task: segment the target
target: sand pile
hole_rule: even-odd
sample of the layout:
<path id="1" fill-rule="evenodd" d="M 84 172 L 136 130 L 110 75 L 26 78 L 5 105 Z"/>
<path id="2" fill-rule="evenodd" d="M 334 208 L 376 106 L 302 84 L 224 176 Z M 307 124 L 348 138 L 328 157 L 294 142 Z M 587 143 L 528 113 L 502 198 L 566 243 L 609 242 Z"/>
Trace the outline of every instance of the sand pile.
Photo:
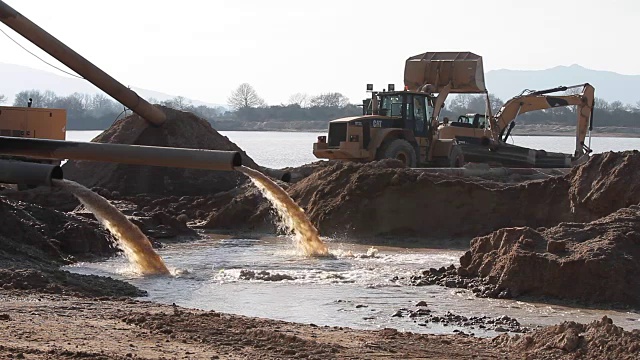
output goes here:
<path id="1" fill-rule="evenodd" d="M 534 228 L 554 226 L 562 222 L 588 222 L 629 205 L 640 203 L 640 186 L 633 182 L 640 170 L 640 153 L 636 152 L 595 154 L 590 161 L 563 177 L 512 184 L 471 177 L 459 178 L 438 174 L 430 174 L 404 168 L 395 161 L 384 161 L 365 164 L 330 162 L 305 169 L 309 174 L 288 188 L 289 194 L 307 213 L 312 222 L 326 236 L 343 236 L 367 238 L 373 236 L 411 236 L 435 238 L 472 237 L 485 235 L 504 227 L 527 226 Z M 265 200 L 249 188 L 212 215 L 207 225 L 211 229 L 274 230 L 269 225 L 270 212 Z"/>
<path id="2" fill-rule="evenodd" d="M 614 359 L 619 360 L 640 358 L 640 330 L 626 331 L 613 324 L 612 320 L 606 317 L 586 325 L 574 322 L 565 322 L 558 325 L 546 327 L 525 335 L 511 337 L 505 334 L 493 339 L 496 345 L 509 347 L 513 351 L 522 355 L 522 359 L 582 359 L 587 360 Z"/>
<path id="3" fill-rule="evenodd" d="M 366 164 L 337 162 L 318 167 L 317 171 L 288 188 L 288 193 L 300 205 L 323 235 L 345 235 L 351 238 L 377 236 L 460 237 L 488 233 L 499 228 L 516 224 L 522 225 L 549 226 L 563 220 L 569 221 L 568 182 L 561 178 L 556 178 L 545 181 L 511 185 L 478 179 L 460 178 L 436 174 L 423 173 L 404 168 L 397 161 L 382 161 Z M 237 197 L 223 208 L 212 214 L 207 227 L 230 229 L 264 229 L 265 218 L 269 218 L 269 209 L 265 201 L 256 193 L 251 191 Z"/>
<path id="4" fill-rule="evenodd" d="M 636 181 L 640 173 L 640 151 L 627 151 L 625 152 L 609 152 L 595 155 L 585 164 L 573 170 L 570 176 L 571 187 L 569 194 L 572 209 L 577 221 L 590 221 L 607 215 L 621 208 L 640 203 L 640 182 Z"/>
<path id="5" fill-rule="evenodd" d="M 472 239 L 470 250 L 461 257 L 458 274 L 467 277 L 477 277 L 485 279 L 488 284 L 497 286 L 495 293 L 507 292 L 511 296 L 547 296 L 562 299 L 569 299 L 589 303 L 604 303 L 640 306 L 640 218 L 640 206 L 635 205 L 617 211 L 601 219 L 588 223 L 564 223 L 548 229 L 538 231 L 528 227 L 501 229 L 487 236 Z"/>
<path id="6" fill-rule="evenodd" d="M 211 194 L 229 190 L 246 181 L 246 177 L 240 173 L 232 172 L 184 169 L 83 161 L 70 161 L 63 166 L 65 178 L 75 181 L 89 188 L 100 187 L 126 195 L 141 194 L 139 193 L 166 195 L 192 195 Z M 235 144 L 212 128 L 208 122 L 190 113 L 162 107 L 167 115 L 167 121 L 160 127 L 153 126 L 136 114 L 121 119 L 93 140 L 92 142 L 191 148 L 215 150 L 240 151 L 245 166 L 257 167 L 254 161 Z"/>

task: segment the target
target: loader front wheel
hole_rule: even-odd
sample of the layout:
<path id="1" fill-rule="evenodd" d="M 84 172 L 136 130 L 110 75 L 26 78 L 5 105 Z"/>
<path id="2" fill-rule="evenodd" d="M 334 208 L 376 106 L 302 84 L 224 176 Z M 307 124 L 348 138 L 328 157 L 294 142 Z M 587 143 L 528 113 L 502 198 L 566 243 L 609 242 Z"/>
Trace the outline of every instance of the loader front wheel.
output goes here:
<path id="1" fill-rule="evenodd" d="M 408 167 L 415 167 L 417 162 L 417 156 L 413 147 L 409 142 L 403 139 L 395 139 L 385 145 L 383 149 L 381 158 L 391 159 L 395 159 L 400 161 L 404 163 Z"/>

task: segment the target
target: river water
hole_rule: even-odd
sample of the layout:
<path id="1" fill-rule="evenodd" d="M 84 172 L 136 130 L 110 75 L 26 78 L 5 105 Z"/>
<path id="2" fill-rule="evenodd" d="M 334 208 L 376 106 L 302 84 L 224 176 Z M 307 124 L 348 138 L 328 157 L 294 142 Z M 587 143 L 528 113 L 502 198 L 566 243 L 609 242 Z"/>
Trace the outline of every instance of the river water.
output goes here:
<path id="1" fill-rule="evenodd" d="M 248 131 L 221 131 L 220 133 L 228 138 L 239 146 L 260 165 L 275 168 L 280 168 L 292 166 L 298 166 L 319 160 L 312 153 L 312 145 L 320 135 L 326 135 L 326 132 L 270 132 Z M 514 136 L 508 141 L 517 145 L 554 152 L 573 153 L 575 142 L 574 138 L 569 136 Z M 635 149 L 640 149 L 640 138 L 600 137 L 592 137 L 591 146 L 595 154 L 607 151 L 621 151 Z M 100 133 L 100 131 L 67 131 L 67 140 L 76 141 L 89 141 Z"/>
<path id="2" fill-rule="evenodd" d="M 299 253 L 292 239 L 281 237 L 270 237 L 258 239 L 238 239 L 203 233 L 203 240 L 181 244 L 168 244 L 157 251 L 175 276 L 171 277 L 142 277 L 136 274 L 123 256 L 96 263 L 79 263 L 64 268 L 74 272 L 109 276 L 127 281 L 149 292 L 147 300 L 201 309 L 320 325 L 343 326 L 364 329 L 392 328 L 423 333 L 451 333 L 455 330 L 471 332 L 478 336 L 496 336 L 496 331 L 447 326 L 431 323 L 424 324 L 418 319 L 391 317 L 400 308 L 414 309 L 417 302 L 426 301 L 435 315 L 444 315 L 447 311 L 467 317 L 485 315 L 491 317 L 506 315 L 516 318 L 522 325 L 531 327 L 549 325 L 570 320 L 586 323 L 607 315 L 617 324 L 627 329 L 640 329 L 640 314 L 636 312 L 588 309 L 506 300 L 476 298 L 469 291 L 435 286 L 413 287 L 391 280 L 395 277 L 407 277 L 421 270 L 453 264 L 458 265 L 462 251 L 395 247 L 376 247 L 377 253 L 366 246 L 350 244 L 324 238 L 335 258 L 308 258 Z M 222 132 L 262 165 L 276 168 L 303 164 L 316 160 L 311 153 L 312 143 L 319 133 L 247 132 Z M 517 144 L 554 151 L 572 151 L 571 137 L 514 137 Z M 640 148 L 640 139 L 610 138 L 593 138 L 592 143 L 595 152 Z M 266 271 L 274 275 L 287 275 L 291 280 L 269 281 L 243 278 L 243 270 L 257 272 Z M 68 140 L 88 141 L 100 132 L 69 132 Z M 366 253 L 378 255 L 367 258 Z"/>

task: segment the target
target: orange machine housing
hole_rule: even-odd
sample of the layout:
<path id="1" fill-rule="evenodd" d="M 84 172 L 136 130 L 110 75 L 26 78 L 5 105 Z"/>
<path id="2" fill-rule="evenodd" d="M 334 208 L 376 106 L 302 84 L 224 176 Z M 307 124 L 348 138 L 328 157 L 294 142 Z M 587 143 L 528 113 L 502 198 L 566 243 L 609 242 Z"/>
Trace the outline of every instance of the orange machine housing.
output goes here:
<path id="1" fill-rule="evenodd" d="M 32 108 L 30 107 L 8 107 L 0 106 L 0 136 L 6 136 L 60 140 L 66 140 L 66 132 L 67 114 L 65 109 Z"/>

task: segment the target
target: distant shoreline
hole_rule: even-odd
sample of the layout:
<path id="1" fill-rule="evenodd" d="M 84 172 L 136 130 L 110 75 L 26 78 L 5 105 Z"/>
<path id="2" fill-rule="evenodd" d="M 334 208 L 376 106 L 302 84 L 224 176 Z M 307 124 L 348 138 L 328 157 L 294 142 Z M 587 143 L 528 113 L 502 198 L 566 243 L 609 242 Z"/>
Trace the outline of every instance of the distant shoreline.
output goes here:
<path id="1" fill-rule="evenodd" d="M 247 131 L 270 132 L 312 132 L 323 133 L 327 132 L 327 122 L 303 121 L 297 121 L 295 122 L 265 122 L 261 123 L 251 122 L 245 122 L 238 124 L 241 126 L 230 126 L 226 124 L 214 124 L 214 128 L 218 131 Z M 520 136 L 567 136 L 571 137 L 575 136 L 575 127 L 566 125 L 517 125 L 513 131 L 513 135 Z M 594 129 L 591 133 L 591 137 L 609 137 L 632 138 L 640 138 L 640 127 L 636 128 L 624 127 L 600 127 Z M 103 131 L 106 129 L 66 129 L 70 131 Z"/>

